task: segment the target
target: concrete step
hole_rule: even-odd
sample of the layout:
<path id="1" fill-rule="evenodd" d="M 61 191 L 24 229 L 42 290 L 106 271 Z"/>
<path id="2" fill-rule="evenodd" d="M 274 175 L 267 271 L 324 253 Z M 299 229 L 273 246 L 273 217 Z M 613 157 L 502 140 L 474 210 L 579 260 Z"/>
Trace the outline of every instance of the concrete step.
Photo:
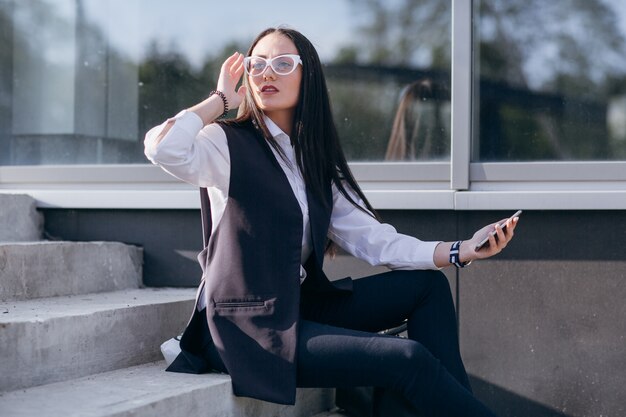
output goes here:
<path id="1" fill-rule="evenodd" d="M 139 288 L 142 278 L 143 250 L 138 247 L 115 242 L 79 242 L 41 241 L 36 242 L 0 243 L 0 275 L 2 279 L 0 290 L 0 300 L 23 300 L 42 297 L 49 297 L 121 290 L 131 288 Z"/>
<path id="2" fill-rule="evenodd" d="M 4 194 L 0 193 L 0 242 L 5 241 L 32 241 L 41 239 L 43 227 L 43 217 L 41 213 L 36 210 L 36 201 L 31 197 L 26 195 L 10 194 Z"/>
<path id="3" fill-rule="evenodd" d="M 133 289 L 113 292 L 0 303 L 0 392 L 65 380 L 154 361 L 162 359 L 159 347 L 162 342 L 182 332 L 193 308 L 195 289 Z"/>
<path id="4" fill-rule="evenodd" d="M 333 407 L 334 393 L 329 389 L 298 389 L 296 406 L 285 406 L 233 396 L 229 375 L 211 374 L 196 375 L 165 372 L 165 362 L 157 362 L 68 381 L 0 394 L 0 416 L 31 417 L 35 416 L 58 417 L 150 417 L 158 416 L 179 417 L 309 417 Z"/>
<path id="5" fill-rule="evenodd" d="M 331 409 L 333 410 L 323 412 L 315 415 L 311 417 L 352 417 L 351 415 L 344 411 L 339 409 Z"/>

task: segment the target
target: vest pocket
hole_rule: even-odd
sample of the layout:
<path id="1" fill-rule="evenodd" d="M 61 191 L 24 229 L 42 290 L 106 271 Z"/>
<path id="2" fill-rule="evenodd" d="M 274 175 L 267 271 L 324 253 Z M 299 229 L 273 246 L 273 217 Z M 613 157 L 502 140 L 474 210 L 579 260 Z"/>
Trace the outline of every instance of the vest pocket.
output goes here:
<path id="1" fill-rule="evenodd" d="M 217 299 L 213 300 L 214 310 L 216 315 L 221 316 L 241 315 L 260 316 L 269 315 L 273 314 L 276 297 L 271 298 L 253 297 L 245 297 L 241 298 L 235 298 Z"/>

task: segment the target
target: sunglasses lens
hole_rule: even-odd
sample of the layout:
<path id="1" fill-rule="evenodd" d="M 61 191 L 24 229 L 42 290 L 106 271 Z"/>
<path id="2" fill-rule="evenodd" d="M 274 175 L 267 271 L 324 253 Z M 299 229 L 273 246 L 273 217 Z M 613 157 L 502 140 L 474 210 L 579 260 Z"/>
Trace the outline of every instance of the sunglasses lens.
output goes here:
<path id="1" fill-rule="evenodd" d="M 278 74 L 282 75 L 286 75 L 290 73 L 295 69 L 296 63 L 293 57 L 289 56 L 280 56 L 272 59 L 272 69 Z"/>
<path id="2" fill-rule="evenodd" d="M 249 74 L 253 76 L 259 75 L 263 73 L 266 67 L 267 63 L 263 58 L 257 57 L 250 57 L 246 64 L 246 69 Z"/>
<path id="3" fill-rule="evenodd" d="M 279 56 L 268 60 L 261 57 L 252 56 L 245 58 L 244 65 L 247 73 L 252 76 L 257 76 L 261 75 L 265 72 L 268 65 L 271 65 L 273 72 L 279 75 L 287 75 L 293 72 L 299 63 L 296 56 L 283 55 L 285 56 Z"/>

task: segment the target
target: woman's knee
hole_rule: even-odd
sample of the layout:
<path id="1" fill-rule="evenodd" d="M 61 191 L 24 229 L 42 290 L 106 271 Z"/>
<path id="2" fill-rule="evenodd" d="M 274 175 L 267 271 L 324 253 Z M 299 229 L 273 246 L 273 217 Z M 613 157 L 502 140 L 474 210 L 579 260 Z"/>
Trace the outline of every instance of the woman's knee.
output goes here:
<path id="1" fill-rule="evenodd" d="M 419 342 L 412 340 L 406 340 L 402 350 L 402 355 L 404 362 L 402 369 L 404 376 L 410 380 L 419 375 L 420 378 L 427 381 L 436 378 L 441 365 L 439 360 L 424 346 Z"/>
<path id="2" fill-rule="evenodd" d="M 421 292 L 426 287 L 428 294 L 436 293 L 445 296 L 451 295 L 451 288 L 448 279 L 444 273 L 438 270 L 416 270 L 414 271 L 406 271 L 413 275 L 412 279 L 414 279 L 423 284 L 420 290 Z"/>
<path id="3" fill-rule="evenodd" d="M 447 277 L 443 272 L 437 270 L 435 271 L 431 271 L 431 277 L 432 287 L 437 290 L 442 291 L 446 293 L 451 293 L 449 281 Z"/>

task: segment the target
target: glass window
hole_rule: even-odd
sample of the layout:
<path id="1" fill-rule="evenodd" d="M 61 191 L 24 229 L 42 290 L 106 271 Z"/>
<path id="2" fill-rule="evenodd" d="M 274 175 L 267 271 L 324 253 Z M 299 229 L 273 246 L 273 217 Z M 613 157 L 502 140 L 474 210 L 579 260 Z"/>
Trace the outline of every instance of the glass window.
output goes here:
<path id="1" fill-rule="evenodd" d="M 274 1 L 269 10 L 266 4 L 251 0 L 239 1 L 236 10 L 203 0 L 183 0 L 176 2 L 164 0 L 0 0 L 0 165 L 92 164 L 145 163 L 142 140 L 149 128 L 204 98 L 215 85 L 221 61 L 235 50 L 244 52 L 255 35 L 266 27 L 285 24 L 300 30 L 315 44 L 325 65 L 336 122 L 349 160 L 360 161 L 449 159 L 450 139 L 450 36 L 451 8 L 449 0 L 343 1 L 322 0 L 315 2 Z"/>
<path id="2" fill-rule="evenodd" d="M 626 3 L 622 0 L 565 0 L 550 2 L 539 0 L 476 0 L 474 4 L 474 44 L 475 50 L 472 161 L 587 160 L 618 160 L 626 158 Z"/>

